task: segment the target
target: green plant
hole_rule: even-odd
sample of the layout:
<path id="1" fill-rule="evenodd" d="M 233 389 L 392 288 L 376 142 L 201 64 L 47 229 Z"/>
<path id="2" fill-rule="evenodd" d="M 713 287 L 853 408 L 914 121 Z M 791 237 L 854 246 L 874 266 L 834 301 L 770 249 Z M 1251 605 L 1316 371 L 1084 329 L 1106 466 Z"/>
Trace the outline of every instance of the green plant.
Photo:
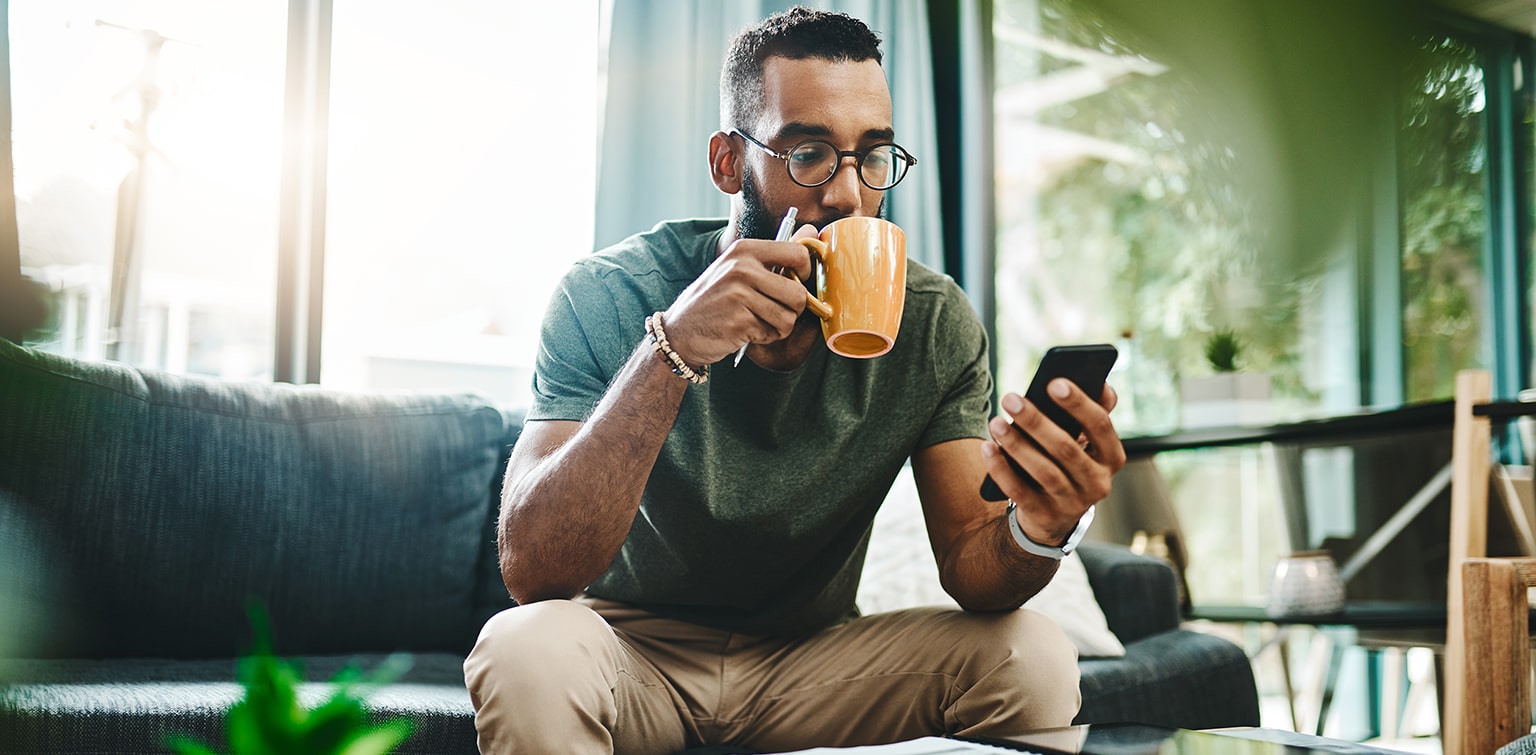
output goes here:
<path id="1" fill-rule="evenodd" d="M 1217 372 L 1233 372 L 1237 370 L 1236 361 L 1243 345 L 1234 332 L 1227 330 L 1220 330 L 1213 333 L 1206 341 L 1204 351 L 1207 360 Z"/>
<path id="2" fill-rule="evenodd" d="M 412 733 L 412 722 L 404 718 L 370 724 L 360 689 L 396 680 L 410 664 L 409 656 L 393 655 L 366 680 L 355 667 L 346 668 L 330 681 L 338 687 L 332 695 L 318 706 L 307 710 L 297 697 L 302 678 L 297 665 L 278 658 L 273 654 L 267 617 L 259 605 L 251 605 L 250 612 L 253 629 L 253 652 L 239 661 L 237 676 L 245 690 L 245 696 L 226 713 L 225 727 L 229 755 L 382 755 L 390 752 Z M 216 751 L 185 736 L 172 736 L 167 745 L 179 755 L 217 755 Z"/>

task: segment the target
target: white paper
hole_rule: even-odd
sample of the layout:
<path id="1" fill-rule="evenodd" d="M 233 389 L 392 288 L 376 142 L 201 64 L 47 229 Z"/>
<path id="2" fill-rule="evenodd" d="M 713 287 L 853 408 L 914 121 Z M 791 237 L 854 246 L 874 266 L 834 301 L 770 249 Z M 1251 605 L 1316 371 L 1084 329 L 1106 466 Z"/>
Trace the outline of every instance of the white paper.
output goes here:
<path id="1" fill-rule="evenodd" d="M 795 751 L 781 755 L 962 755 L 978 753 L 1005 753 L 1016 755 L 1021 751 L 984 744 L 937 737 L 925 737 L 918 739 L 891 744 L 848 747 L 824 747 Z"/>

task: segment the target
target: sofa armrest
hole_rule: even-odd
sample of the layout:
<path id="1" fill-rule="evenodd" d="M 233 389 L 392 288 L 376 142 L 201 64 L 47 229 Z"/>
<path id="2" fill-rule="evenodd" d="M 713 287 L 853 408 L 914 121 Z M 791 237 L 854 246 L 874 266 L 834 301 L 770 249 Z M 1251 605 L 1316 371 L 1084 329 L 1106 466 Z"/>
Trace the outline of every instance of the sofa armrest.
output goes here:
<path id="1" fill-rule="evenodd" d="M 1170 565 L 1158 559 L 1133 553 L 1123 546 L 1098 543 L 1084 543 L 1077 551 L 1087 572 L 1095 597 L 1105 616 L 1108 627 L 1124 643 L 1130 643 L 1157 633 L 1178 628 L 1180 621 L 1176 576 Z"/>
<path id="2" fill-rule="evenodd" d="M 1260 725 L 1259 700 L 1251 662 L 1241 647 L 1221 637 L 1180 629 L 1126 643 L 1126 656 L 1119 658 L 1085 658 L 1080 660 L 1082 704 L 1074 724 L 1132 722 L 1176 728 L 1198 729 Z"/>

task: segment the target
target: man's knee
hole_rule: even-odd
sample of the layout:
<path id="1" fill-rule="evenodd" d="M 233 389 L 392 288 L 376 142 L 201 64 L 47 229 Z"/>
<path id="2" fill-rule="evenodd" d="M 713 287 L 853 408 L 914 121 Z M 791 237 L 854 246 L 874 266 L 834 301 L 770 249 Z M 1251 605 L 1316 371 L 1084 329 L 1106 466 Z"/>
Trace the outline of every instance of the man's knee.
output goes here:
<path id="1" fill-rule="evenodd" d="M 1055 621 L 1037 612 L 1025 609 L 1014 612 L 1009 616 L 1015 626 L 1007 634 L 1013 654 L 1019 661 L 1020 671 L 1048 685 L 1052 682 L 1064 689 L 1077 690 L 1080 674 L 1077 649 Z"/>
<path id="2" fill-rule="evenodd" d="M 1021 610 L 989 617 L 981 631 L 973 634 L 972 641 L 977 643 L 975 663 L 981 672 L 974 680 L 962 703 L 961 721 L 985 730 L 995 727 L 1002 729 L 1044 728 L 1069 725 L 1080 706 L 1079 671 L 1076 648 L 1054 621 L 1034 611 Z"/>
<path id="3" fill-rule="evenodd" d="M 481 753 L 607 752 L 664 753 L 682 750 L 686 740 L 677 704 L 659 678 L 646 675 L 644 661 L 635 658 L 604 618 L 584 605 L 570 601 L 545 601 L 505 610 L 488 621 L 463 667 L 475 711 Z"/>
<path id="4" fill-rule="evenodd" d="M 581 669 L 597 670 L 612 667 L 612 662 L 602 662 L 616 640 L 611 629 L 601 616 L 585 606 L 571 601 L 551 600 L 515 607 L 496 614 L 483 627 L 475 645 L 465 662 L 466 680 L 473 692 L 485 682 L 485 677 L 492 672 L 504 679 L 522 680 L 518 684 L 534 684 L 551 680 L 568 680 Z"/>

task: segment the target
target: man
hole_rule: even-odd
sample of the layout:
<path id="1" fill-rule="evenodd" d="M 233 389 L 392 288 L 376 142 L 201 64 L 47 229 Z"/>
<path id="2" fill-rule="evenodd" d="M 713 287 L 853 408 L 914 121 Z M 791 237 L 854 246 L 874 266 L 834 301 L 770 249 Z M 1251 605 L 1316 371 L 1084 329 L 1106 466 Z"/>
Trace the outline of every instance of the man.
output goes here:
<path id="1" fill-rule="evenodd" d="M 667 223 L 577 263 L 549 306 L 534 383 L 536 399 L 506 474 L 499 535 L 503 579 L 519 605 L 491 619 L 465 664 L 483 752 L 666 752 L 714 742 L 764 750 L 885 742 L 938 733 L 985 734 L 1067 725 L 1079 706 L 1075 650 L 1048 618 L 1017 608 L 1050 580 L 1059 562 L 1044 554 L 1067 540 L 1091 505 L 1105 497 L 1125 455 L 1107 415 L 1115 394 L 1106 388 L 1101 406 L 1065 380 L 1051 385 L 1058 402 L 1085 424 L 1083 438 L 1072 438 L 1014 393 L 1001 401 L 1012 420 L 987 419 L 991 389 L 983 328 L 951 279 L 910 263 L 903 321 L 894 349 L 875 360 L 854 360 L 830 354 L 804 301 L 811 265 L 804 245 L 769 240 L 789 207 L 799 208 L 802 236 L 842 217 L 877 215 L 884 195 L 911 162 L 893 140 L 890 98 L 875 34 L 851 17 L 796 8 L 737 35 L 722 72 L 722 129 L 709 142 L 710 173 L 718 188 L 734 197 L 731 220 Z M 943 586 L 965 610 L 926 609 L 855 618 L 854 598 L 873 516 L 906 459 L 910 457 Z M 1010 531 L 1005 504 L 984 502 L 978 488 L 988 472 L 1012 499 L 1023 540 Z M 733 368 L 731 358 L 745 342 L 747 359 Z M 1010 456 L 1035 481 L 1029 483 L 1008 464 Z"/>

